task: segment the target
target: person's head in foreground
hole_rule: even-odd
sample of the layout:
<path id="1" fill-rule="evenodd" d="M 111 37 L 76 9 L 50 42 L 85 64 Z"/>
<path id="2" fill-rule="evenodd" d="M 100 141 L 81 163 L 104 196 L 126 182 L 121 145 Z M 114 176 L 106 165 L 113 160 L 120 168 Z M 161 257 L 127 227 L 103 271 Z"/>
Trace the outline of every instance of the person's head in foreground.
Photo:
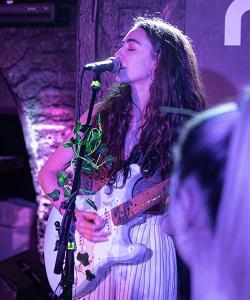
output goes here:
<path id="1" fill-rule="evenodd" d="M 229 103 L 206 111 L 195 116 L 187 125 L 183 131 L 178 144 L 175 150 L 176 160 L 175 172 L 172 183 L 171 223 L 175 242 L 180 255 L 189 267 L 191 272 L 192 299 L 209 299 L 213 300 L 236 299 L 246 300 L 250 298 L 250 190 L 250 99 L 241 102 L 238 107 L 236 103 Z"/>

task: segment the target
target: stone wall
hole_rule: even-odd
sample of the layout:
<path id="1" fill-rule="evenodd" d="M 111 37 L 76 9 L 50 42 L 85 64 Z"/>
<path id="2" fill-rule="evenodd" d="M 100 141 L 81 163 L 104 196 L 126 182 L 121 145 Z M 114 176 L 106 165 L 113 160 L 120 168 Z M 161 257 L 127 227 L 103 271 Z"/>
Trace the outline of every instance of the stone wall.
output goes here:
<path id="1" fill-rule="evenodd" d="M 48 215 L 48 201 L 42 194 L 37 179 L 37 174 L 41 167 L 54 150 L 58 144 L 62 142 L 63 137 L 73 125 L 73 114 L 75 98 L 76 64 L 76 11 L 72 9 L 72 21 L 70 27 L 17 27 L 19 28 L 10 27 L 0 28 L 0 42 L 1 46 L 0 57 L 0 65 L 1 71 L 15 98 L 17 109 L 22 126 L 26 145 L 29 156 L 35 190 L 37 194 L 38 210 L 38 237 L 43 237 L 44 227 L 44 221 Z M 43 241 L 39 239 L 41 244 L 39 246 L 41 249 Z"/>

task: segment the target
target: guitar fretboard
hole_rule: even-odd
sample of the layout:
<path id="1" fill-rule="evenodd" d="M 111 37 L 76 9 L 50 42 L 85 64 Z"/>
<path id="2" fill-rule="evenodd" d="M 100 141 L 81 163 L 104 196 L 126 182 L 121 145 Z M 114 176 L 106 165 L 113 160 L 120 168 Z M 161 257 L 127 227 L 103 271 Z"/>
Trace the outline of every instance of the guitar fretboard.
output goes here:
<path id="1" fill-rule="evenodd" d="M 111 214 L 114 225 L 121 225 L 125 224 L 134 218 L 138 216 L 148 209 L 154 205 L 159 203 L 164 200 L 165 200 L 169 193 L 169 184 L 170 178 L 153 187 L 125 202 L 115 207 L 111 210 Z M 165 203 L 169 201 L 168 197 Z"/>

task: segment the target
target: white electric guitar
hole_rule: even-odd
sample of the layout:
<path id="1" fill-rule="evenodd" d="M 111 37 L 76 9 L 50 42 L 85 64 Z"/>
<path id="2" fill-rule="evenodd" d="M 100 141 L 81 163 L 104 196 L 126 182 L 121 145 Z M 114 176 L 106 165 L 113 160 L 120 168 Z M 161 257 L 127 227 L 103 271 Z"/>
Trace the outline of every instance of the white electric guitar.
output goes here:
<path id="1" fill-rule="evenodd" d="M 75 259 L 75 282 L 73 288 L 74 299 L 78 299 L 88 294 L 96 288 L 100 280 L 103 280 L 107 271 L 109 271 L 111 266 L 121 263 L 132 263 L 142 258 L 146 250 L 146 246 L 141 244 L 132 244 L 130 240 L 129 233 L 131 227 L 143 220 L 137 217 L 152 206 L 166 199 L 169 193 L 169 179 L 147 190 L 131 199 L 132 193 L 132 189 L 136 181 L 141 177 L 140 168 L 137 164 L 130 165 L 131 173 L 123 188 L 114 188 L 111 195 L 107 194 L 107 188 L 105 185 L 95 196 L 78 196 L 76 202 L 81 209 L 90 210 L 90 205 L 84 203 L 86 198 L 91 198 L 97 207 L 97 213 L 104 218 L 106 224 L 103 230 L 111 232 L 107 241 L 99 243 L 93 243 L 81 237 L 76 230 L 75 239 L 76 244 Z M 56 208 L 53 208 L 50 214 L 45 234 L 44 254 L 46 270 L 49 282 L 53 290 L 57 295 L 61 295 L 62 289 L 59 284 L 62 276 L 58 275 L 53 272 L 57 254 L 55 250 L 56 241 L 59 239 L 55 224 L 56 221 L 62 222 L 62 216 Z M 121 175 L 118 182 L 119 187 L 123 179 Z"/>

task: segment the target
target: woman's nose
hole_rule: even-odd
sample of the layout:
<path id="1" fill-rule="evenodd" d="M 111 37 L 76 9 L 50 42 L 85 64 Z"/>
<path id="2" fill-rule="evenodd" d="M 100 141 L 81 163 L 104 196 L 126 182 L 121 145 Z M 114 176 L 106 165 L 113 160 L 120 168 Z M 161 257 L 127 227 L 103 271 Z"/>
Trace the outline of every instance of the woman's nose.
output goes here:
<path id="1" fill-rule="evenodd" d="M 115 57 L 120 58 L 122 58 L 122 48 L 123 47 L 119 48 L 115 54 Z"/>

